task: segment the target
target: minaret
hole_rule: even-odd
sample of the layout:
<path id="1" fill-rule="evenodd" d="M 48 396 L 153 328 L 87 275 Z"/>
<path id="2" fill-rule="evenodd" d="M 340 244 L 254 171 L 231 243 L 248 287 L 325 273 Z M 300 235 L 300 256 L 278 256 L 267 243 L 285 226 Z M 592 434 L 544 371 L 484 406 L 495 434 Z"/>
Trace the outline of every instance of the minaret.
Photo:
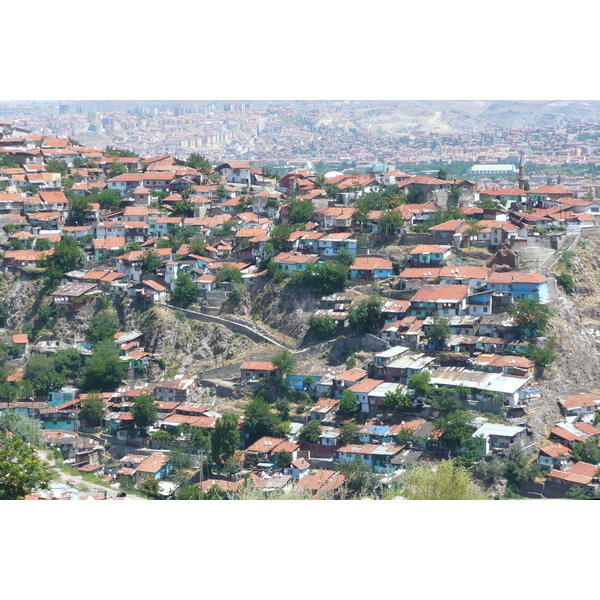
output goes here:
<path id="1" fill-rule="evenodd" d="M 524 173 L 524 152 L 520 150 L 520 155 L 518 171 L 518 176 L 517 180 L 519 189 L 524 190 L 526 179 Z"/>

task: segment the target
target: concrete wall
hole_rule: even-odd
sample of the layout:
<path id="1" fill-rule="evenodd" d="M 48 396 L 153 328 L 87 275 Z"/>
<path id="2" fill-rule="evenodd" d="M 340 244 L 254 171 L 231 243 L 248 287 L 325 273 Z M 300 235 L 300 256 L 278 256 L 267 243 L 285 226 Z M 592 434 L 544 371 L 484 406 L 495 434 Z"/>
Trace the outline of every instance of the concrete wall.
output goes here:
<path id="1" fill-rule="evenodd" d="M 281 348 L 285 348 L 285 346 L 270 337 L 255 330 L 243 324 L 228 320 L 224 318 L 176 307 L 168 304 L 163 304 L 159 304 L 169 308 L 183 312 L 188 318 L 202 322 L 214 323 L 223 325 L 235 333 L 239 333 L 246 336 L 252 340 L 259 343 L 266 342 L 277 346 Z"/>

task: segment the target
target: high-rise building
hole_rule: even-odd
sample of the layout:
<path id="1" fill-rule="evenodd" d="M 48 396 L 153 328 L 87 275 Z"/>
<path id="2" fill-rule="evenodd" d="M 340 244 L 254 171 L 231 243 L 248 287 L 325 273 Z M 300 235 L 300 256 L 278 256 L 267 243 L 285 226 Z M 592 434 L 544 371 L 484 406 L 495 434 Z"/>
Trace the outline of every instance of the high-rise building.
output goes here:
<path id="1" fill-rule="evenodd" d="M 61 115 L 68 114 L 70 108 L 68 104 L 62 104 L 60 105 L 59 106 L 59 114 Z"/>

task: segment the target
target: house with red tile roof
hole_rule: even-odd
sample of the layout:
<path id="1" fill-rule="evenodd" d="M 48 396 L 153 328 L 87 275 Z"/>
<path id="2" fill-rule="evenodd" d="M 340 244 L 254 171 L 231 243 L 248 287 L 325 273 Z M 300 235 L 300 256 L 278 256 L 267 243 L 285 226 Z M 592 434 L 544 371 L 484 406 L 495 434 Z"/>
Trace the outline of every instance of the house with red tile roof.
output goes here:
<path id="1" fill-rule="evenodd" d="M 539 447 L 538 463 L 544 467 L 552 469 L 557 468 L 561 470 L 569 464 L 569 459 L 572 455 L 572 451 L 570 448 L 559 443 L 553 443 Z"/>
<path id="2" fill-rule="evenodd" d="M 466 313 L 466 299 L 469 292 L 469 285 L 439 285 L 431 288 L 423 288 L 418 290 L 410 300 L 411 304 L 410 312 L 412 316 L 423 317 L 437 315 L 447 317 L 457 315 L 461 315 Z"/>
<path id="3" fill-rule="evenodd" d="M 385 279 L 390 277 L 394 274 L 392 261 L 387 259 L 369 256 L 358 256 L 350 267 L 351 271 L 351 277 L 354 279 L 370 280 L 379 279 Z"/>
<path id="4" fill-rule="evenodd" d="M 593 418 L 595 414 L 600 408 L 600 396 L 593 394 L 583 393 L 569 395 L 563 398 L 559 399 L 558 404 L 560 409 L 567 421 L 571 423 L 580 419 L 590 422 Z"/>
<path id="5" fill-rule="evenodd" d="M 277 377 L 278 371 L 278 367 L 269 361 L 244 361 L 240 367 L 242 381 L 265 379 L 273 379 Z"/>
<path id="6" fill-rule="evenodd" d="M 499 272 L 494 272 L 489 276 L 485 285 L 486 290 L 492 290 L 503 295 L 512 297 L 513 301 L 522 298 L 533 298 L 536 302 L 545 303 L 549 302 L 548 278 L 540 274 L 529 272 Z"/>

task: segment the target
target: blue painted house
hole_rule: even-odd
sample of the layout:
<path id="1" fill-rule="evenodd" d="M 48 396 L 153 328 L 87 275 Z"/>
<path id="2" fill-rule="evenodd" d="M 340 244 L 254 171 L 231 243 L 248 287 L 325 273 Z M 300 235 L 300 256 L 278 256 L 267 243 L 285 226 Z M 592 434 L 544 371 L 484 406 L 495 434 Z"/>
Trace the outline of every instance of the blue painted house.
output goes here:
<path id="1" fill-rule="evenodd" d="M 351 277 L 354 279 L 364 279 L 369 280 L 390 278 L 394 274 L 392 261 L 382 258 L 366 256 L 358 257 L 351 266 Z"/>
<path id="2" fill-rule="evenodd" d="M 542 275 L 536 273 L 512 272 L 497 272 L 490 275 L 486 283 L 486 290 L 494 290 L 498 293 L 510 296 L 514 301 L 523 298 L 531 298 L 542 304 L 549 302 L 548 279 Z"/>
<path id="3" fill-rule="evenodd" d="M 309 386 L 305 386 L 305 379 L 310 376 L 306 375 L 291 375 L 291 374 L 287 376 L 287 382 L 290 389 L 295 389 L 299 391 L 316 391 L 316 387 L 315 384 L 323 378 L 320 376 L 311 376 L 313 381 L 313 385 Z"/>

